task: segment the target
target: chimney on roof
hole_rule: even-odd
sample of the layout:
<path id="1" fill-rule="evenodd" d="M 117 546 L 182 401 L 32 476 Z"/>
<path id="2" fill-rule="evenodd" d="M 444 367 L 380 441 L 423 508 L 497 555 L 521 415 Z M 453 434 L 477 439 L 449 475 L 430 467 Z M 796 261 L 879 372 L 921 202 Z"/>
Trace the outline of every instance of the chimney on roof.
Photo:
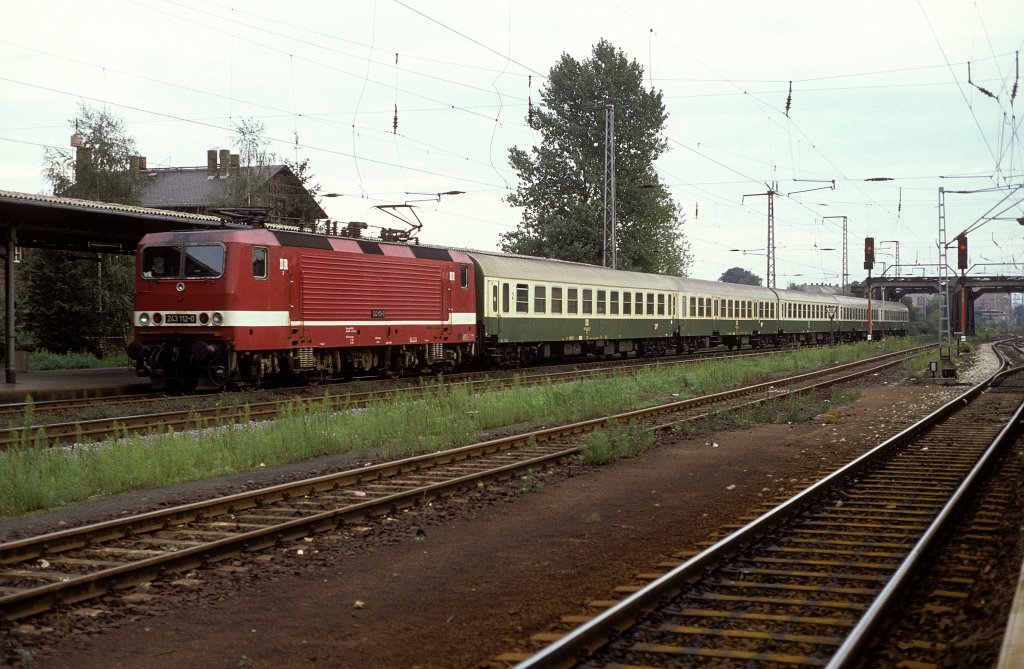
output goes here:
<path id="1" fill-rule="evenodd" d="M 229 173 L 230 153 L 230 149 L 219 149 L 219 157 L 218 174 L 219 178 L 223 179 L 227 178 Z"/>
<path id="2" fill-rule="evenodd" d="M 209 149 L 207 152 L 207 178 L 208 180 L 216 178 L 217 174 L 217 158 L 218 154 L 217 149 Z"/>
<path id="3" fill-rule="evenodd" d="M 131 173 L 135 173 L 139 172 L 139 156 L 129 156 L 130 170 Z"/>
<path id="4" fill-rule="evenodd" d="M 239 154 L 230 154 L 230 173 L 237 176 L 240 170 L 240 158 Z"/>
<path id="5" fill-rule="evenodd" d="M 144 156 L 138 156 L 139 166 L 139 171 L 143 171 L 147 170 L 147 158 Z"/>

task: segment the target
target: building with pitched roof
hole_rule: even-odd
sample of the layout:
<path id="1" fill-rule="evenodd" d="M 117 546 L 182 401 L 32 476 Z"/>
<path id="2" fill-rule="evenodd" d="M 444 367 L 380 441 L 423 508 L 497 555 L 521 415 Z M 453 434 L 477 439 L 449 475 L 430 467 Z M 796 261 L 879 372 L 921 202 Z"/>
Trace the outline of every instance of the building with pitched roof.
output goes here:
<path id="1" fill-rule="evenodd" d="M 207 153 L 207 165 L 203 167 L 182 167 L 148 168 L 144 157 L 133 158 L 133 166 L 144 178 L 143 203 L 144 207 L 199 214 L 215 214 L 222 210 L 244 211 L 250 215 L 261 214 L 264 223 L 312 229 L 318 219 L 326 219 L 327 215 L 289 166 L 283 164 L 252 166 L 239 166 L 239 156 L 226 149 L 210 149 Z"/>

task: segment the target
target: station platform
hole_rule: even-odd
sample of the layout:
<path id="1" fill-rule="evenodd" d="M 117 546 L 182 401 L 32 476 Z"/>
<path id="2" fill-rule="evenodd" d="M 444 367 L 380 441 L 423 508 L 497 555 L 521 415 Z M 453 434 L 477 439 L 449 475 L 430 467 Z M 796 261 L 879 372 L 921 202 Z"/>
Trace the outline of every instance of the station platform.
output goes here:
<path id="1" fill-rule="evenodd" d="M 148 392 L 150 385 L 148 377 L 138 377 L 133 369 L 125 367 L 74 370 L 58 370 L 16 373 L 15 383 L 0 383 L 0 404 L 23 403 L 29 396 L 34 402 L 80 398 L 92 398 L 134 393 Z"/>

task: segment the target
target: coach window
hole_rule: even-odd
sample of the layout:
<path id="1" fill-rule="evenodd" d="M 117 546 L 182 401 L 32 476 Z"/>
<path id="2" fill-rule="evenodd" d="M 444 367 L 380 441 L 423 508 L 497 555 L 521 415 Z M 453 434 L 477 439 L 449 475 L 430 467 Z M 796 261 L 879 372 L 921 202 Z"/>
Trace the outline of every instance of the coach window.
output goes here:
<path id="1" fill-rule="evenodd" d="M 619 291 L 611 291 L 610 296 L 609 313 L 613 315 L 618 315 L 619 311 Z"/>
<path id="2" fill-rule="evenodd" d="M 654 315 L 655 313 L 654 307 L 655 301 L 655 293 L 646 293 L 646 313 L 649 315 Z"/>
<path id="3" fill-rule="evenodd" d="M 534 312 L 540 314 L 546 313 L 546 286 L 534 286 Z"/>
<path id="4" fill-rule="evenodd" d="M 693 318 L 697 317 L 697 298 L 691 296 L 689 299 L 689 317 Z"/>
<path id="5" fill-rule="evenodd" d="M 623 294 L 622 311 L 623 315 L 631 315 L 632 311 L 632 292 L 624 292 Z"/>
<path id="6" fill-rule="evenodd" d="M 466 265 L 462 265 L 460 268 L 460 278 L 461 288 L 465 289 L 469 287 L 469 267 Z"/>
<path id="7" fill-rule="evenodd" d="M 578 314 L 578 288 L 568 288 L 568 298 L 567 313 L 572 314 Z"/>
<path id="8" fill-rule="evenodd" d="M 658 315 L 663 316 L 665 315 L 665 295 L 661 294 L 657 294 Z"/>
<path id="9" fill-rule="evenodd" d="M 562 287 L 552 287 L 551 292 L 551 312 L 554 314 L 562 314 Z"/>
<path id="10" fill-rule="evenodd" d="M 607 291 L 603 290 L 597 290 L 597 295 L 596 314 L 606 314 L 606 301 Z"/>
<path id="11" fill-rule="evenodd" d="M 492 288 L 492 310 L 494 313 L 498 313 L 498 285 L 493 283 Z"/>
<path id="12" fill-rule="evenodd" d="M 593 293 L 592 289 L 583 289 L 582 304 L 582 314 L 593 314 Z"/>
<path id="13" fill-rule="evenodd" d="M 516 284 L 516 313 L 529 313 L 529 288 L 527 284 Z"/>
<path id="14" fill-rule="evenodd" d="M 254 247 L 252 255 L 252 268 L 253 278 L 260 279 L 267 279 L 267 249 L 262 247 Z"/>
<path id="15" fill-rule="evenodd" d="M 510 285 L 507 283 L 502 283 L 502 310 L 505 314 L 510 312 Z"/>
<path id="16" fill-rule="evenodd" d="M 643 308 L 644 301 L 644 297 L 642 292 L 637 292 L 635 295 L 635 315 L 643 315 L 644 311 Z"/>

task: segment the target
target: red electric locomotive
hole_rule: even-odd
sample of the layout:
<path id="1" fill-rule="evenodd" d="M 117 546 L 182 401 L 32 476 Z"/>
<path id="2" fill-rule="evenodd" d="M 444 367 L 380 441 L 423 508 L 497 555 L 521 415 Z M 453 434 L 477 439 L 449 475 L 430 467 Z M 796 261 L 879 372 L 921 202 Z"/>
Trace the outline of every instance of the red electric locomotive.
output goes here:
<path id="1" fill-rule="evenodd" d="M 137 257 L 134 315 L 135 339 L 128 349 L 140 375 L 150 375 L 155 388 L 221 387 L 226 384 L 255 385 L 268 378 L 293 376 L 313 380 L 365 373 L 397 375 L 407 370 L 438 371 L 457 366 L 477 355 L 474 275 L 471 259 L 458 251 L 267 229 L 224 230 L 150 234 L 140 241 Z"/>

